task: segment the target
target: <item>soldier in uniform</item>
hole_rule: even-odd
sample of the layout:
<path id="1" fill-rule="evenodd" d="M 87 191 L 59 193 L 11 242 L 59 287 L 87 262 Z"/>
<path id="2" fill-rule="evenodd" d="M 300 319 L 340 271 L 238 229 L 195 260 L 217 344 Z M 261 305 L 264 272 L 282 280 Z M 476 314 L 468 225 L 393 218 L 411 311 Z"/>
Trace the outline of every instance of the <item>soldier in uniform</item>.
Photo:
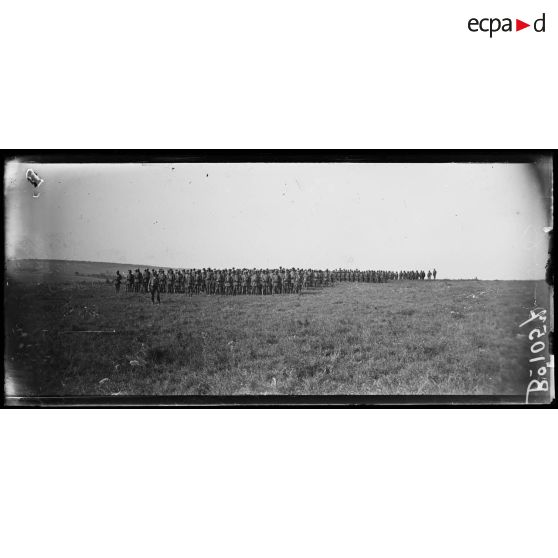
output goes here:
<path id="1" fill-rule="evenodd" d="M 218 285 L 217 286 L 218 280 L 218 278 L 219 270 L 215 269 L 211 271 L 210 285 L 211 293 L 212 295 L 216 294 Z"/>
<path id="2" fill-rule="evenodd" d="M 195 289 L 195 277 L 194 272 L 191 268 L 188 272 L 188 296 L 191 297 L 193 296 Z"/>
<path id="3" fill-rule="evenodd" d="M 186 269 L 182 269 L 182 293 L 186 294 L 187 292 L 187 274 Z"/>
<path id="4" fill-rule="evenodd" d="M 214 274 L 214 294 L 222 294 L 223 292 L 224 279 L 222 270 L 216 270 Z"/>
<path id="5" fill-rule="evenodd" d="M 298 294 L 298 286 L 297 284 L 299 275 L 299 271 L 295 268 L 293 268 L 291 276 L 291 285 L 292 293 L 296 294 L 297 292 Z"/>
<path id="6" fill-rule="evenodd" d="M 277 269 L 272 270 L 271 279 L 272 286 L 271 293 L 272 295 L 279 294 L 281 290 L 280 281 L 280 277 Z"/>
<path id="7" fill-rule="evenodd" d="M 266 269 L 262 271 L 261 276 L 260 283 L 261 281 L 261 292 L 262 296 L 265 295 L 269 294 L 271 282 L 270 274 L 268 269 Z"/>
<path id="8" fill-rule="evenodd" d="M 258 276 L 258 294 L 262 295 L 266 294 L 267 287 L 267 283 L 266 270 L 262 269 L 259 269 L 257 274 Z"/>
<path id="9" fill-rule="evenodd" d="M 176 280 L 176 286 L 175 288 L 177 293 L 181 293 L 182 291 L 182 287 L 183 279 L 182 272 L 179 268 L 177 271 Z"/>
<path id="10" fill-rule="evenodd" d="M 233 282 L 233 295 L 235 296 L 241 294 L 241 288 L 240 286 L 241 282 L 241 278 L 240 271 L 236 269 L 233 268 L 232 278 Z"/>
<path id="11" fill-rule="evenodd" d="M 235 268 L 233 268 L 228 270 L 228 274 L 230 279 L 230 296 L 234 296 L 236 288 L 235 284 L 235 280 L 236 272 Z"/>
<path id="12" fill-rule="evenodd" d="M 271 274 L 271 291 L 273 295 L 275 292 L 280 295 L 283 291 L 283 288 L 285 280 L 285 273 L 282 267 L 274 269 Z"/>
<path id="13" fill-rule="evenodd" d="M 291 294 L 292 291 L 293 279 L 291 275 L 291 271 L 292 270 L 288 269 L 285 272 L 285 279 L 283 282 L 283 292 L 287 294 Z"/>
<path id="14" fill-rule="evenodd" d="M 134 292 L 139 293 L 140 291 L 141 286 L 142 282 L 142 276 L 140 271 L 138 267 L 135 272 L 134 281 Z"/>
<path id="15" fill-rule="evenodd" d="M 213 294 L 212 289 L 213 278 L 214 276 L 212 268 L 208 268 L 205 275 L 205 288 L 206 296 L 212 294 Z"/>
<path id="16" fill-rule="evenodd" d="M 260 284 L 260 278 L 259 273 L 255 268 L 251 276 L 251 293 L 252 295 L 259 294 Z"/>
<path id="17" fill-rule="evenodd" d="M 272 278 L 273 272 L 271 269 L 267 269 L 266 272 L 266 294 L 272 294 L 272 288 L 273 290 L 272 283 Z"/>
<path id="18" fill-rule="evenodd" d="M 303 270 L 299 270 L 297 274 L 296 283 L 297 294 L 301 294 L 302 293 L 302 289 L 304 280 Z"/>
<path id="19" fill-rule="evenodd" d="M 166 293 L 166 286 L 167 280 L 166 275 L 163 269 L 160 268 L 157 273 L 158 282 L 157 280 L 158 288 L 158 290 L 162 293 Z"/>
<path id="20" fill-rule="evenodd" d="M 194 293 L 195 295 L 195 281 L 196 283 L 195 274 L 195 270 L 191 268 L 187 270 L 186 284 L 187 292 L 189 296 L 193 296 Z"/>
<path id="21" fill-rule="evenodd" d="M 201 291 L 202 279 L 202 275 L 201 270 L 198 269 L 194 271 L 194 288 L 195 294 L 199 295 Z"/>
<path id="22" fill-rule="evenodd" d="M 310 279 L 309 278 L 309 274 L 308 270 L 304 270 L 302 276 L 302 289 L 306 289 L 308 285 Z"/>
<path id="23" fill-rule="evenodd" d="M 188 294 L 189 274 L 188 270 L 184 269 L 182 271 L 182 282 L 183 288 L 182 286 L 183 291 L 181 291 L 185 294 Z"/>
<path id="24" fill-rule="evenodd" d="M 198 294 L 204 293 L 205 289 L 205 285 L 206 271 L 204 267 L 203 269 L 199 270 L 198 269 L 197 278 L 197 288 Z"/>
<path id="25" fill-rule="evenodd" d="M 150 278 L 149 288 L 151 295 L 152 304 L 156 303 L 155 302 L 155 294 L 157 297 L 157 303 L 160 304 L 160 281 L 159 277 L 157 273 L 153 273 Z"/>
<path id="26" fill-rule="evenodd" d="M 232 292 L 232 278 L 231 271 L 226 269 L 225 274 L 224 284 L 225 288 L 225 295 L 229 296 Z"/>
<path id="27" fill-rule="evenodd" d="M 119 271 L 120 270 L 117 270 L 116 275 L 114 282 L 116 292 L 119 293 L 122 280 L 122 277 Z"/>
<path id="28" fill-rule="evenodd" d="M 143 284 L 143 275 L 140 269 L 138 267 L 138 275 L 139 281 L 138 288 L 138 292 L 141 292 Z"/>
<path id="29" fill-rule="evenodd" d="M 142 292 L 147 293 L 149 292 L 149 282 L 151 274 L 149 270 L 150 269 L 145 269 L 144 272 L 143 277 Z"/>
<path id="30" fill-rule="evenodd" d="M 435 268 L 434 268 L 432 272 L 433 278 L 435 281 L 436 279 L 437 272 Z"/>
<path id="31" fill-rule="evenodd" d="M 174 293 L 174 287 L 175 281 L 174 270 L 171 268 L 168 273 L 168 293 Z"/>
<path id="32" fill-rule="evenodd" d="M 249 294 L 249 277 L 248 270 L 244 269 L 241 275 L 241 293 L 245 295 Z"/>
<path id="33" fill-rule="evenodd" d="M 282 282 L 282 287 L 281 292 L 284 294 L 289 294 L 290 290 L 291 279 L 290 275 L 290 271 L 288 269 L 284 270 L 283 269 Z"/>

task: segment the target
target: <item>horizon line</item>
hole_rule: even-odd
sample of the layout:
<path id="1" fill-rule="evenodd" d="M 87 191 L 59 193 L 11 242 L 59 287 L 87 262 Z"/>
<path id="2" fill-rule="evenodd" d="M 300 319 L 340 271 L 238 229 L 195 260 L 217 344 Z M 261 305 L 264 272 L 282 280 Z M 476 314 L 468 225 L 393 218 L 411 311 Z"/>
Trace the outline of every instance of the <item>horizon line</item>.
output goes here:
<path id="1" fill-rule="evenodd" d="M 53 262 L 67 262 L 99 264 L 106 264 L 118 266 L 131 266 L 162 269 L 245 269 L 293 269 L 292 267 L 286 267 L 282 266 L 276 267 L 223 267 L 225 268 L 207 266 L 203 267 L 183 268 L 175 266 L 164 266 L 149 264 L 141 264 L 109 261 L 91 260 L 58 259 L 42 258 L 6 258 L 6 262 L 15 261 L 30 261 Z M 469 280 L 472 281 L 476 280 L 481 281 L 545 281 L 545 276 L 538 279 L 481 279 L 477 277 L 463 277 L 459 278 L 443 277 L 438 277 L 435 281 L 448 280 L 456 281 L 461 280 L 465 281 Z M 358 270 L 362 268 L 355 267 L 348 268 L 344 267 L 332 268 L 325 268 L 333 271 L 337 269 Z M 299 268 L 295 267 L 294 269 L 318 269 L 319 268 Z M 409 270 L 402 269 L 404 272 Z M 397 271 L 395 270 L 387 270 L 390 271 Z M 366 270 L 364 267 L 362 270 Z M 381 268 L 379 271 L 383 271 Z"/>

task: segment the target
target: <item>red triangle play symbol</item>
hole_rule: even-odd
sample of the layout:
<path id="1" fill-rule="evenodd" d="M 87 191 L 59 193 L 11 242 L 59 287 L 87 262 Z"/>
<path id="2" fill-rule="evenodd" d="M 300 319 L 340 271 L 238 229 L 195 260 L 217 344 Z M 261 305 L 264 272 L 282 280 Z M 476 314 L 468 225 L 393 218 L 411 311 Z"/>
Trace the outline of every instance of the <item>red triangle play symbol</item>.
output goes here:
<path id="1" fill-rule="evenodd" d="M 530 24 L 524 22 L 518 19 L 516 19 L 516 31 L 519 31 L 526 28 L 530 26 Z"/>

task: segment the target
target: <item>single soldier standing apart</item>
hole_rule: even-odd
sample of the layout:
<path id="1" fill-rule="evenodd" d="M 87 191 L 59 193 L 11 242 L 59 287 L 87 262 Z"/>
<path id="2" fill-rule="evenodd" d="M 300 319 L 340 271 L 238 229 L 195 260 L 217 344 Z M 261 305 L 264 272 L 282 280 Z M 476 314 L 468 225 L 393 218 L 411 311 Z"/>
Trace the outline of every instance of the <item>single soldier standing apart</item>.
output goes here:
<path id="1" fill-rule="evenodd" d="M 117 270 L 116 275 L 115 282 L 114 280 L 115 287 L 117 294 L 120 290 L 121 283 L 122 281 L 122 277 L 119 271 L 120 270 Z"/>
<path id="2" fill-rule="evenodd" d="M 151 273 L 150 271 L 147 267 L 144 271 L 143 278 L 143 292 L 148 294 L 149 290 L 149 284 Z"/>
<path id="3" fill-rule="evenodd" d="M 434 281 L 436 278 L 437 272 L 435 268 L 434 268 L 432 273 Z"/>
<path id="4" fill-rule="evenodd" d="M 154 272 L 150 278 L 149 289 L 151 293 L 151 299 L 153 305 L 155 302 L 155 293 L 157 297 L 157 303 L 160 304 L 160 281 L 158 273 Z"/>

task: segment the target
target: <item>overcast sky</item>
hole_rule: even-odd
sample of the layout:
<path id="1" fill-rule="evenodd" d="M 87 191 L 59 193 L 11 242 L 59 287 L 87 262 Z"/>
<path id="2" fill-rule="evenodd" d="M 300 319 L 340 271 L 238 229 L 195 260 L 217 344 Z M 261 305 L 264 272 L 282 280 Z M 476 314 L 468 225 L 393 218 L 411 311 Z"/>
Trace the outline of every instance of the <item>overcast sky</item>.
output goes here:
<path id="1" fill-rule="evenodd" d="M 382 269 L 438 269 L 440 277 L 492 279 L 543 279 L 547 245 L 542 228 L 548 224 L 547 212 L 534 170 L 529 165 L 511 164 L 190 164 L 32 164 L 12 160 L 5 168 L 7 258 L 69 259 L 179 267 L 294 267 Z M 32 199 L 32 186 L 25 180 L 26 169 L 33 168 L 44 180 L 39 199 Z"/>

